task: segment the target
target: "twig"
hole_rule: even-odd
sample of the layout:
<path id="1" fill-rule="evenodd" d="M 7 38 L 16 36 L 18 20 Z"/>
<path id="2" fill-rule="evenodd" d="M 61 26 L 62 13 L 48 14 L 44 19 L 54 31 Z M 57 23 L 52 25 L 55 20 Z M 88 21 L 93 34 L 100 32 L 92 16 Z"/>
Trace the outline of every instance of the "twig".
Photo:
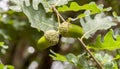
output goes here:
<path id="1" fill-rule="evenodd" d="M 85 49 L 90 55 L 97 64 L 99 65 L 100 69 L 104 69 L 100 62 L 95 58 L 91 51 L 87 48 L 85 44 L 82 40 L 83 39 L 78 38 L 78 39 L 82 44 Z"/>
<path id="2" fill-rule="evenodd" d="M 100 68 L 100 69 L 104 69 L 100 62 L 96 59 L 89 49 L 87 48 L 85 44 L 82 40 L 83 39 L 78 38 L 78 39 L 82 44 L 85 49 L 90 55 Z M 59 15 L 59 13 L 53 4 L 52 8 L 53 10 L 56 14 L 56 15 L 60 17 L 63 22 L 67 22 L 66 21 L 61 15 L 60 13 Z"/>
<path id="3" fill-rule="evenodd" d="M 57 10 L 53 4 L 52 8 L 55 13 L 60 17 L 63 22 L 67 22 L 66 21 Z"/>

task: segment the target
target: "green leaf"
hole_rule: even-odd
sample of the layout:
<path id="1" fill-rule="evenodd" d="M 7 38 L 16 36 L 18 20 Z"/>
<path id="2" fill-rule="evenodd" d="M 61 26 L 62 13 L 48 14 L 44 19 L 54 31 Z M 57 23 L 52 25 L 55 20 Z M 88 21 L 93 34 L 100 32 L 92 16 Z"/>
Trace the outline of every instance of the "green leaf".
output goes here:
<path id="1" fill-rule="evenodd" d="M 89 4 L 85 4 L 81 6 L 76 3 L 77 2 L 73 2 L 69 5 L 71 6 L 69 7 L 66 5 L 61 6 L 63 7 L 58 7 L 58 11 L 62 12 L 71 11 L 76 11 L 85 10 L 89 10 L 90 12 L 90 14 L 94 14 L 99 13 L 105 11 L 110 11 L 112 9 L 110 8 L 103 8 L 104 6 L 102 4 L 98 5 L 94 3 L 96 2 L 90 2 Z M 81 16 L 84 17 L 82 16 L 86 17 L 85 16 L 84 14 L 81 14 L 76 17 L 81 18 Z"/>
<path id="2" fill-rule="evenodd" d="M 58 11 L 62 12 L 69 11 L 74 11 L 87 10 L 96 11 L 100 11 L 100 10 L 94 2 L 92 2 L 88 4 L 82 5 L 84 6 L 80 6 L 75 2 L 71 2 L 70 7 L 66 6 L 68 5 L 63 5 L 62 7 L 58 7 Z"/>
<path id="3" fill-rule="evenodd" d="M 0 69 L 14 69 L 14 66 L 10 65 L 8 65 L 0 64 Z"/>
<path id="4" fill-rule="evenodd" d="M 34 10 L 32 6 L 29 6 L 23 5 L 22 8 L 23 11 L 28 18 L 30 22 L 32 27 L 37 28 L 39 30 L 41 30 L 45 32 L 46 31 L 51 29 L 55 29 L 56 31 L 58 24 L 55 20 L 53 15 L 48 15 L 46 14 L 44 9 L 42 5 L 40 3 L 39 8 L 39 10 Z"/>
<path id="5" fill-rule="evenodd" d="M 75 11 L 85 10 L 85 12 L 89 10 L 90 11 L 89 14 L 90 15 L 98 13 L 105 11 L 110 11 L 111 9 L 111 7 L 107 8 L 102 8 L 104 7 L 103 4 L 98 5 L 96 4 L 94 3 L 96 2 L 90 2 L 89 4 L 85 4 L 81 6 L 79 5 L 75 2 L 71 2 L 70 6 L 69 7 L 66 5 L 61 6 L 63 7 L 58 7 L 58 11 L 63 12 L 69 11 L 73 11 L 77 12 Z M 80 14 L 76 17 L 78 18 L 82 18 L 86 16 L 88 16 L 84 13 Z"/>
<path id="6" fill-rule="evenodd" d="M 120 22 L 120 16 L 118 16 L 118 15 L 115 11 L 112 13 L 114 17 L 115 17 L 118 22 Z"/>
<path id="7" fill-rule="evenodd" d="M 118 55 L 113 59 L 115 60 L 120 59 L 120 55 Z"/>
<path id="8" fill-rule="evenodd" d="M 104 56 L 100 54 L 96 53 L 95 56 L 96 59 L 100 61 L 103 65 L 105 69 L 118 69 L 118 68 L 115 61 L 113 61 L 113 57 L 107 54 L 104 54 Z"/>
<path id="9" fill-rule="evenodd" d="M 4 42 L 0 42 L 0 46 L 4 46 Z"/>
<path id="10" fill-rule="evenodd" d="M 6 30 L 2 29 L 0 29 L 0 35 L 2 35 L 4 39 L 6 39 L 10 40 L 11 39 L 9 35 L 8 35 Z"/>
<path id="11" fill-rule="evenodd" d="M 2 64 L 0 64 L 0 69 L 3 69 L 4 67 L 4 65 Z"/>
<path id="12" fill-rule="evenodd" d="M 6 65 L 4 66 L 8 69 L 14 69 L 14 66 L 10 65 Z"/>
<path id="13" fill-rule="evenodd" d="M 120 47 L 120 36 L 119 34 L 116 38 L 116 40 L 114 40 L 113 35 L 113 30 L 111 30 L 104 36 L 103 43 L 101 40 L 101 36 L 98 36 L 95 43 L 89 45 L 88 47 L 94 49 L 100 49 L 98 50 L 102 49 L 111 50 L 119 49 Z"/>
<path id="14" fill-rule="evenodd" d="M 82 35 L 86 38 L 92 37 L 90 36 L 92 35 L 98 30 L 106 30 L 110 28 L 111 26 L 115 26 L 117 24 L 115 23 L 108 18 L 110 17 L 105 17 L 103 13 L 99 14 L 97 14 L 94 18 L 93 20 L 90 16 L 86 16 L 84 21 L 82 17 L 80 20 L 80 22 L 82 26 L 84 31 L 84 35 Z"/>
<path id="15" fill-rule="evenodd" d="M 50 52 L 54 55 L 49 54 L 51 55 L 49 55 L 53 60 L 64 61 L 62 62 L 67 61 L 66 57 L 57 53 L 53 52 L 51 49 Z"/>
<path id="16" fill-rule="evenodd" d="M 68 5 L 63 5 L 62 7 L 58 7 L 58 11 L 62 12 L 69 11 L 78 11 L 83 9 L 81 8 L 80 7 L 76 2 L 72 2 L 70 5 L 70 7 L 66 6 Z"/>
<path id="17" fill-rule="evenodd" d="M 118 17 L 117 13 L 115 11 L 112 13 L 114 17 Z"/>
<path id="18" fill-rule="evenodd" d="M 50 57 L 54 60 L 56 60 L 64 62 L 66 61 L 75 65 L 76 66 L 80 67 L 81 69 L 84 65 L 85 67 L 88 66 L 86 63 L 85 59 L 84 61 L 85 57 L 84 59 L 83 57 L 85 53 L 81 54 L 77 56 L 73 55 L 75 54 L 70 53 L 65 56 L 59 54 L 54 52 L 51 50 L 49 51 L 54 55 L 49 54 Z M 80 60 L 81 59 L 83 60 Z M 82 64 L 82 65 L 81 66 L 81 64 Z"/>
<path id="19" fill-rule="evenodd" d="M 68 61 L 72 63 L 76 66 L 77 66 L 79 61 L 78 62 L 78 58 L 73 54 L 71 53 L 66 56 L 66 57 Z"/>

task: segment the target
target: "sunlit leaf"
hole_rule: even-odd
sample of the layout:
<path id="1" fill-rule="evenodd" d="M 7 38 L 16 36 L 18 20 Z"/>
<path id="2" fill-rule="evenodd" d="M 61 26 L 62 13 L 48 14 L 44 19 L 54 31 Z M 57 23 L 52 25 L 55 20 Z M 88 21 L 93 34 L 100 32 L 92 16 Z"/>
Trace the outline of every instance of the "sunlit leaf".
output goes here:
<path id="1" fill-rule="evenodd" d="M 70 7 L 66 6 L 68 5 L 63 5 L 62 7 L 58 7 L 58 11 L 64 12 L 67 11 L 75 11 L 84 10 L 88 10 L 95 11 L 95 10 L 92 9 L 96 9 L 96 11 L 101 11 L 100 10 L 95 3 L 91 2 L 93 3 L 86 4 L 82 6 L 78 5 L 76 2 L 72 2 L 70 5 Z"/>
<path id="2" fill-rule="evenodd" d="M 4 67 L 4 65 L 2 64 L 0 64 L 0 69 L 3 69 Z"/>
<path id="3" fill-rule="evenodd" d="M 115 11 L 112 13 L 114 17 L 117 17 L 118 16 L 116 12 Z"/>
<path id="4" fill-rule="evenodd" d="M 0 64 L 0 69 L 14 69 L 14 66 L 10 65 L 8 65 Z"/>
<path id="5" fill-rule="evenodd" d="M 102 4 L 98 5 L 93 2 L 88 3 L 90 4 L 85 4 L 81 6 L 79 5 L 75 2 L 71 2 L 70 6 L 69 7 L 66 5 L 61 6 L 63 7 L 58 7 L 58 11 L 62 12 L 69 11 L 76 11 L 85 10 L 89 10 L 93 12 L 91 13 L 95 12 L 93 13 L 97 12 L 106 11 L 110 11 L 112 9 L 110 8 L 102 8 L 105 6 L 101 5 L 103 6 L 100 5 Z"/>
<path id="6" fill-rule="evenodd" d="M 120 55 L 118 55 L 114 58 L 115 60 L 120 59 Z"/>
<path id="7" fill-rule="evenodd" d="M 75 2 L 71 2 L 70 6 L 69 7 L 66 5 L 61 6 L 63 7 L 58 7 L 58 11 L 62 12 L 71 11 L 78 11 L 83 10 L 88 11 L 89 10 L 90 11 L 89 14 L 90 15 L 98 13 L 105 11 L 110 11 L 111 9 L 111 7 L 107 8 L 102 8 L 104 7 L 103 4 L 98 5 L 93 2 L 88 3 L 90 4 L 85 4 L 81 6 L 79 5 Z M 88 16 L 84 13 L 80 14 L 76 17 L 78 18 L 82 18 L 86 16 Z"/>
<path id="8" fill-rule="evenodd" d="M 8 69 L 14 69 L 14 66 L 10 65 L 6 65 L 4 66 Z"/>
<path id="9" fill-rule="evenodd" d="M 56 53 L 51 50 L 50 51 L 53 55 L 50 54 L 49 56 L 52 57 L 53 61 L 54 60 L 64 61 L 62 62 L 67 61 L 66 57 L 57 53 Z"/>
<path id="10" fill-rule="evenodd" d="M 102 49 L 111 50 L 120 49 L 120 36 L 119 34 L 116 38 L 116 41 L 113 37 L 113 31 L 112 30 L 108 32 L 104 37 L 103 41 L 101 41 L 101 36 L 98 36 L 95 43 L 89 45 L 88 47 L 93 49 L 97 49 L 101 50 Z"/>
<path id="11" fill-rule="evenodd" d="M 4 42 L 0 42 L 0 46 L 3 46 L 4 44 Z"/>

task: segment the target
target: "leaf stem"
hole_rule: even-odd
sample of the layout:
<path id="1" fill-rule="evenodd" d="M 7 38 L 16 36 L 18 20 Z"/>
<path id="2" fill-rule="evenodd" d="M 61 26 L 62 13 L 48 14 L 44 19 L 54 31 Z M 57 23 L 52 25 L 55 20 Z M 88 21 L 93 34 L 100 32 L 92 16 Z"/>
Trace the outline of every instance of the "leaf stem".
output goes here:
<path id="1" fill-rule="evenodd" d="M 82 39 L 78 38 L 78 39 L 82 44 L 85 49 L 90 55 L 100 68 L 100 69 L 104 69 L 101 63 L 96 59 L 92 53 L 86 46 Z"/>
<path id="2" fill-rule="evenodd" d="M 53 4 L 52 8 L 55 13 L 60 17 L 63 22 L 67 22 L 66 21 L 57 10 Z"/>

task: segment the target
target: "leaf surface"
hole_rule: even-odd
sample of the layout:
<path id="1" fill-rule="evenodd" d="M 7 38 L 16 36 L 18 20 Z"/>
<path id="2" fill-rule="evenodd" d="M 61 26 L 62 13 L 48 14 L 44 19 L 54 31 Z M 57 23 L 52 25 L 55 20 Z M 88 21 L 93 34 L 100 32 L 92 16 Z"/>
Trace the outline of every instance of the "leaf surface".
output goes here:
<path id="1" fill-rule="evenodd" d="M 40 3 L 39 8 L 38 10 L 34 10 L 32 6 L 29 6 L 23 5 L 22 9 L 25 14 L 28 18 L 30 22 L 32 27 L 37 28 L 39 30 L 41 30 L 45 32 L 46 31 L 52 29 L 57 29 L 57 25 L 58 25 L 56 21 L 55 20 L 53 15 L 48 15 L 46 14 L 44 9 L 42 5 Z"/>
<path id="2" fill-rule="evenodd" d="M 98 36 L 95 43 L 91 44 L 88 46 L 89 48 L 101 50 L 101 49 L 104 50 L 102 49 L 111 50 L 119 49 L 120 47 L 120 35 L 116 36 L 116 41 L 113 37 L 113 30 L 109 31 L 104 37 L 103 41 L 102 43 L 101 39 L 102 41 L 101 36 Z"/>
<path id="3" fill-rule="evenodd" d="M 97 14 L 93 20 L 90 16 L 86 16 L 84 21 L 83 17 L 82 19 L 81 17 L 80 22 L 82 26 L 84 31 L 84 35 L 82 35 L 86 38 L 92 37 L 90 36 L 92 35 L 98 30 L 106 30 L 110 28 L 111 26 L 115 26 L 117 24 L 115 23 L 108 18 L 110 17 L 105 17 L 103 13 L 99 14 Z"/>
<path id="4" fill-rule="evenodd" d="M 95 14 L 98 13 L 105 11 L 110 11 L 111 9 L 111 7 L 107 8 L 102 8 L 104 7 L 103 4 L 98 5 L 96 4 L 94 3 L 96 2 L 90 2 L 89 4 L 85 4 L 81 6 L 75 2 L 71 2 L 70 6 L 69 7 L 66 5 L 61 6 L 63 7 L 58 7 L 58 11 L 62 12 L 71 11 L 75 11 L 76 12 L 81 10 L 88 11 L 89 9 L 90 13 L 89 15 Z M 77 18 L 81 18 L 87 16 L 85 13 L 81 13 L 83 14 L 79 14 L 77 17 Z"/>
<path id="5" fill-rule="evenodd" d="M 51 5 L 60 6 L 66 4 L 70 1 L 72 0 L 32 0 L 32 5 L 34 9 L 34 10 L 38 10 L 39 8 L 39 6 L 40 2 L 43 6 L 46 12 L 49 12 L 51 8 L 50 9 Z M 9 0 L 14 3 L 15 3 L 17 7 L 21 7 L 21 5 L 24 5 L 24 2 L 26 6 L 30 6 L 31 5 L 30 0 Z M 15 6 L 11 8 L 14 9 L 15 8 L 16 10 Z"/>
<path id="6" fill-rule="evenodd" d="M 66 57 L 57 53 L 56 53 L 51 50 L 50 51 L 53 55 L 50 54 L 49 56 L 52 57 L 53 60 L 64 61 L 62 62 L 67 61 Z"/>

